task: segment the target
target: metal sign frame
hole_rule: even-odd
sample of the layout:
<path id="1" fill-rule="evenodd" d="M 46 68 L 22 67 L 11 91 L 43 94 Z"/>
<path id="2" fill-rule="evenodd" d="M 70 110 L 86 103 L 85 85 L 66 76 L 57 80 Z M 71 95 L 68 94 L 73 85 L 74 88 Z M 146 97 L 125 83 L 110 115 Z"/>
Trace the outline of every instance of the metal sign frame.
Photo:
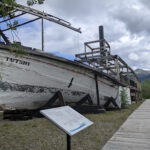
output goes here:
<path id="1" fill-rule="evenodd" d="M 76 111 L 69 106 L 64 106 L 62 107 L 53 108 L 51 109 L 42 110 L 39 112 L 51 121 L 58 127 L 62 130 L 67 134 L 67 150 L 71 150 L 71 136 L 72 136 L 77 133 L 92 125 L 94 123 L 92 122 Z M 73 128 L 76 123 L 77 125 L 77 127 L 70 130 L 68 127 L 68 124 L 72 127 L 73 125 Z M 60 120 L 60 118 L 62 120 L 62 124 Z M 60 114 L 61 116 L 61 117 L 59 116 Z M 67 126 L 67 128 L 64 127 Z M 60 117 L 57 117 L 58 116 Z M 68 131 L 67 129 L 68 128 Z"/>

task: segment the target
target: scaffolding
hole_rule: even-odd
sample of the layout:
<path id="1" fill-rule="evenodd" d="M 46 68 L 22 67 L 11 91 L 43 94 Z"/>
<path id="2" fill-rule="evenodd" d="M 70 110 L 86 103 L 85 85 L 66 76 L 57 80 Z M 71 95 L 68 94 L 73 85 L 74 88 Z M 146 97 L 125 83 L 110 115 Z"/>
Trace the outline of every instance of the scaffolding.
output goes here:
<path id="1" fill-rule="evenodd" d="M 9 9 L 7 10 L 9 10 L 7 18 L 5 15 L 5 17 L 1 14 L 0 13 L 0 18 L 2 18 L 2 20 L 0 22 L 0 34 L 8 45 L 9 42 L 8 39 L 4 34 L 4 32 L 5 32 L 12 29 L 12 27 L 6 26 L 6 28 L 3 28 L 5 22 L 7 25 L 7 21 L 13 20 L 13 19 L 17 18 L 19 21 L 19 17 L 24 16 L 22 15 L 29 14 L 35 16 L 35 18 L 33 19 L 31 19 L 22 23 L 19 23 L 13 26 L 13 28 L 17 28 L 24 25 L 31 23 L 38 20 L 41 20 L 41 24 L 42 34 L 41 33 L 42 41 L 42 49 L 44 52 L 44 20 L 50 21 L 60 25 L 77 32 L 80 33 L 81 33 L 81 29 L 80 28 L 76 28 L 71 25 L 71 23 L 65 20 L 52 15 L 35 9 L 18 4 L 15 5 L 14 8 L 10 9 L 12 8 L 8 5 L 4 4 L 1 1 L 0 3 L 0 7 L 5 5 L 6 10 L 8 7 Z"/>
<path id="2" fill-rule="evenodd" d="M 75 60 L 81 63 L 88 64 L 88 65 L 97 69 L 101 71 L 114 78 L 120 82 L 125 86 L 129 88 L 130 88 L 132 100 L 141 99 L 141 85 L 139 80 L 137 76 L 133 70 L 122 58 L 117 55 L 112 55 L 111 53 L 111 49 L 109 44 L 104 38 L 103 26 L 100 26 L 99 29 L 99 40 L 93 41 L 88 42 L 84 43 L 84 53 L 76 54 L 76 58 Z"/>

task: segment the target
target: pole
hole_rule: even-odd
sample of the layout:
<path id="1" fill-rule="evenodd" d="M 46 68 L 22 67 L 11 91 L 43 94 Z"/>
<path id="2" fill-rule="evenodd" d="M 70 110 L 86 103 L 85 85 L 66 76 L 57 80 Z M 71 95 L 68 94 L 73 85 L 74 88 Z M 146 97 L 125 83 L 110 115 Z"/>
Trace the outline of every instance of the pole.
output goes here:
<path id="1" fill-rule="evenodd" d="M 103 53 L 104 47 L 104 35 L 103 26 L 99 26 L 99 33 L 100 47 L 100 54 L 104 56 L 104 51 Z"/>
<path id="2" fill-rule="evenodd" d="M 71 150 L 71 136 L 67 134 L 67 150 Z"/>
<path id="3" fill-rule="evenodd" d="M 42 17 L 42 51 L 44 51 L 44 19 Z"/>
<path id="4" fill-rule="evenodd" d="M 96 88 L 97 100 L 97 105 L 100 106 L 99 91 L 98 82 L 97 78 L 97 74 L 95 72 L 95 80 Z"/>

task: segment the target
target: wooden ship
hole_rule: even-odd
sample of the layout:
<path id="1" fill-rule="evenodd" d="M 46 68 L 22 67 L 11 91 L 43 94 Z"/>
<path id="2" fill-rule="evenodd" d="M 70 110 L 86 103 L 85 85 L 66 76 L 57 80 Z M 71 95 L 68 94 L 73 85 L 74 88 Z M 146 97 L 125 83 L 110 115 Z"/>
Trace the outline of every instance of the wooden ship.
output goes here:
<path id="1" fill-rule="evenodd" d="M 16 5 L 14 11 L 19 13 L 10 18 L 5 18 L 0 21 L 1 31 L 0 29 L 0 34 L 4 41 L 0 43 L 0 109 L 5 111 L 8 110 L 32 110 L 49 107 L 53 105 L 57 98 L 59 99 L 59 105 L 70 105 L 75 104 L 76 108 L 84 109 L 81 105 L 86 105 L 85 109 L 90 109 L 94 110 L 109 107 L 114 107 L 121 108 L 121 99 L 120 92 L 122 88 L 126 88 L 127 94 L 133 101 L 141 98 L 141 87 L 138 78 L 132 69 L 117 55 L 111 55 L 110 46 L 104 38 L 102 25 L 99 29 L 100 40 L 84 43 L 85 50 L 84 53 L 76 54 L 76 59 L 73 61 L 48 53 L 44 52 L 44 32 L 43 19 L 51 21 L 75 31 L 81 33 L 80 29 L 72 26 L 69 22 L 49 14 L 21 5 Z M 16 25 L 15 28 L 16 28 L 40 19 L 42 20 L 42 49 L 41 51 L 20 45 L 20 47 L 14 47 L 13 53 L 10 51 L 12 44 L 5 35 L 4 32 L 12 29 L 8 27 L 3 29 L 1 24 L 10 20 L 21 16 L 27 13 L 35 16 L 38 18 Z M 21 54 L 16 56 L 16 52 L 21 48 L 28 55 Z M 96 43 L 98 47 L 91 47 Z M 3 5 L 1 1 L 0 5 Z"/>

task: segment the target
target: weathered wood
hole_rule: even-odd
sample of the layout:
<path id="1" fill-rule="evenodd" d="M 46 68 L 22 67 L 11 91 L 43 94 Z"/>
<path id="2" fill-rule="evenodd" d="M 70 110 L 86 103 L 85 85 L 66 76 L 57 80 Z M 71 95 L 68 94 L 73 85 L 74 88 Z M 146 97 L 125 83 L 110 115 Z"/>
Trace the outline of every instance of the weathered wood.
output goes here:
<path id="1" fill-rule="evenodd" d="M 104 113 L 107 111 L 105 109 L 100 107 L 101 106 L 91 105 L 93 106 L 85 105 L 81 105 L 79 106 L 72 106 L 72 108 L 73 108 L 80 113 L 84 114 L 89 113 Z"/>
<path id="2" fill-rule="evenodd" d="M 3 104 L 3 109 L 37 109 L 42 106 L 47 102 L 48 102 L 49 98 L 53 96 L 55 92 L 60 91 L 62 92 L 65 102 L 75 103 L 84 96 L 89 93 L 92 97 L 94 104 L 97 104 L 97 101 L 95 85 L 95 79 L 94 74 L 96 73 L 98 77 L 98 85 L 103 89 L 99 91 L 101 96 L 110 96 L 115 97 L 117 91 L 117 87 L 121 84 L 114 79 L 110 77 L 104 73 L 102 73 L 98 70 L 83 64 L 71 61 L 49 54 L 41 52 L 28 50 L 29 55 L 25 56 L 20 56 L 20 55 L 16 58 L 13 54 L 9 52 L 9 47 L 2 45 L 0 45 L 0 58 L 1 68 L 6 68 L 0 70 L 0 74 L 2 79 L 0 82 L 0 86 L 1 92 L 0 97 L 0 104 Z M 72 78 L 74 78 L 72 85 L 70 85 Z M 15 68 L 12 72 L 12 67 Z M 9 90 L 10 92 L 6 92 Z M 103 99 L 100 101 L 104 101 Z"/>
<path id="3" fill-rule="evenodd" d="M 113 97 L 109 97 L 107 101 L 104 105 L 104 107 L 106 110 L 109 109 L 109 105 L 112 103 L 114 106 L 113 108 L 118 109 L 120 109 L 115 100 Z"/>
<path id="4" fill-rule="evenodd" d="M 27 24 L 35 21 L 41 19 L 39 16 L 38 18 L 36 18 L 32 20 L 22 23 L 12 27 L 4 29 L 1 31 L 4 32 L 10 30 L 10 29 L 19 27 Z"/>
<path id="5" fill-rule="evenodd" d="M 80 100 L 76 103 L 76 106 L 80 106 L 85 103 L 88 102 L 90 104 L 88 105 L 93 105 L 93 102 L 90 95 L 88 94 L 85 96 Z"/>
<path id="6" fill-rule="evenodd" d="M 4 33 L 0 30 L 0 36 L 2 36 L 2 37 L 6 43 L 7 44 L 9 45 L 11 43 Z"/>
<path id="7" fill-rule="evenodd" d="M 149 150 L 150 148 L 150 125 L 149 127 L 150 121 L 150 100 L 146 100 L 137 110 L 133 112 L 125 122 L 120 128 L 113 136 L 105 145 L 102 149 L 103 150 Z"/>
<path id="8" fill-rule="evenodd" d="M 75 31 L 81 33 L 80 28 L 76 28 L 71 25 L 72 24 L 67 21 L 63 19 L 57 17 L 50 14 L 45 13 L 32 8 L 28 7 L 18 4 L 17 3 L 14 7 L 15 11 L 19 11 L 23 12 L 36 16 L 40 18 L 42 18 L 46 20 L 51 21 L 58 24 L 70 29 Z M 12 7 L 10 6 L 9 6 L 1 2 L 0 1 L 0 6 L 3 5 L 1 6 L 5 5 L 7 7 Z"/>
<path id="9" fill-rule="evenodd" d="M 79 62 L 83 63 L 87 63 L 94 68 L 96 68 L 102 71 L 103 72 L 107 73 L 107 75 L 111 76 L 117 80 L 130 88 L 132 86 L 134 87 L 136 91 L 140 91 L 141 90 L 140 86 L 140 82 L 137 76 L 130 66 L 128 66 L 126 62 L 117 55 L 111 55 L 110 52 L 110 47 L 108 43 L 107 43 L 105 39 L 104 41 L 103 26 L 100 26 L 99 29 L 99 40 L 93 41 L 88 42 L 84 43 L 85 47 L 85 53 L 76 54 L 76 58 Z M 131 85 L 131 82 L 129 82 L 132 78 L 136 78 L 135 83 L 134 85 Z M 91 51 L 89 52 L 86 51 L 86 46 L 88 49 L 89 47 Z M 94 43 L 100 46 L 98 47 L 91 45 Z M 136 85 L 137 83 L 137 87 Z M 138 95 L 137 97 L 139 97 Z"/>
<path id="10" fill-rule="evenodd" d="M 4 22 L 6 22 L 15 18 L 23 15 L 27 13 L 22 13 L 17 15 L 16 15 L 10 18 L 0 21 L 0 24 Z"/>
<path id="11" fill-rule="evenodd" d="M 61 106 L 65 106 L 66 105 L 63 98 L 62 93 L 59 91 L 58 91 L 52 96 L 54 97 L 51 97 L 47 103 L 39 109 L 43 109 L 50 108 L 54 103 L 55 105 L 55 103 L 57 100 L 58 99 L 60 107 Z"/>
<path id="12" fill-rule="evenodd" d="M 95 81 L 96 89 L 97 101 L 97 105 L 100 106 L 100 102 L 99 93 L 98 80 L 97 74 L 95 74 Z"/>
<path id="13" fill-rule="evenodd" d="M 6 110 L 8 111 L 4 111 L 3 114 L 3 118 L 4 120 L 8 119 L 13 121 L 14 120 L 25 120 L 32 119 L 33 115 L 35 112 L 36 111 L 24 110 Z"/>

